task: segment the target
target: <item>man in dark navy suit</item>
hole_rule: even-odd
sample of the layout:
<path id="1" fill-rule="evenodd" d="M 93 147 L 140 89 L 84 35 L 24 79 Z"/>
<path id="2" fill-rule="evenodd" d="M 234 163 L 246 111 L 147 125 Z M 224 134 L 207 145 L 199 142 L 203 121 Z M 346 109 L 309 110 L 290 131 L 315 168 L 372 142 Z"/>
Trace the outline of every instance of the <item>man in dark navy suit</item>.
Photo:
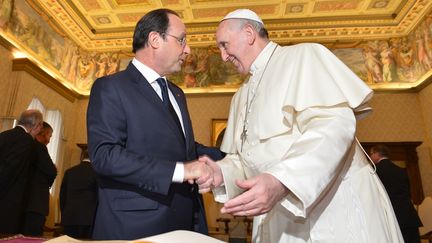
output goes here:
<path id="1" fill-rule="evenodd" d="M 193 230 L 203 233 L 207 232 L 202 201 L 194 180 L 199 182 L 213 177 L 211 169 L 205 164 L 196 160 L 203 150 L 211 157 L 222 157 L 218 150 L 206 149 L 196 145 L 184 93 L 181 89 L 167 80 L 166 75 L 179 71 L 190 49 L 186 42 L 186 28 L 176 12 L 166 9 L 158 9 L 145 14 L 136 25 L 133 38 L 133 50 L 135 57 L 125 70 L 113 75 L 100 78 L 95 81 L 91 90 L 87 114 L 88 143 L 90 158 L 93 167 L 99 178 L 99 201 L 92 238 L 107 240 L 124 239 L 135 239 L 176 230 Z"/>
<path id="2" fill-rule="evenodd" d="M 383 145 L 378 145 L 371 148 L 370 153 L 371 160 L 376 164 L 377 173 L 385 188 L 389 196 L 405 242 L 408 243 L 420 243 L 419 228 L 422 224 L 418 215 L 411 201 L 409 179 L 405 170 L 402 168 L 394 164 L 389 158 L 389 149 Z"/>
<path id="3" fill-rule="evenodd" d="M 26 110 L 21 115 L 18 121 L 18 125 L 14 128 L 0 133 L 0 233 L 5 233 L 12 234 L 21 233 L 24 219 L 24 214 L 29 192 L 29 179 L 34 174 L 35 154 L 35 145 L 34 137 L 38 134 L 42 127 L 43 118 L 41 112 L 37 110 Z"/>
<path id="4" fill-rule="evenodd" d="M 87 151 L 84 151 L 84 157 L 80 164 L 74 166 L 65 171 L 65 172 L 61 186 L 60 195 L 61 223 L 64 229 L 63 233 L 74 238 L 85 239 L 90 239 L 94 222 L 94 218 L 98 200 L 97 196 L 98 188 L 96 175 L 91 165 Z"/>

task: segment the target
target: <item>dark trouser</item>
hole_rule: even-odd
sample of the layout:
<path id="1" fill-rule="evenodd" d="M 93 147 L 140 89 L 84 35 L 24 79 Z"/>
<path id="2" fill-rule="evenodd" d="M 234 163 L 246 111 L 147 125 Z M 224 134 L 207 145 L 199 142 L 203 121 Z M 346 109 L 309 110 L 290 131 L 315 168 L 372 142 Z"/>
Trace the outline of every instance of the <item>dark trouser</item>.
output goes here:
<path id="1" fill-rule="evenodd" d="M 92 228 L 91 225 L 65 225 L 67 226 L 63 226 L 63 232 L 64 234 L 74 238 L 81 239 L 91 239 L 92 232 Z"/>
<path id="2" fill-rule="evenodd" d="M 24 225 L 23 227 L 22 234 L 26 235 L 27 236 L 42 236 L 45 222 L 45 215 L 40 214 L 35 212 L 26 212 Z"/>
<path id="3" fill-rule="evenodd" d="M 405 228 L 401 229 L 401 230 L 405 243 L 419 243 L 421 242 L 420 238 L 419 229 L 418 227 L 414 227 L 410 228 Z"/>
<path id="4" fill-rule="evenodd" d="M 0 233 L 5 234 L 16 234 L 20 233 L 24 219 L 24 210 L 23 210 L 21 206 L 20 208 L 18 203 L 9 201 L 9 200 L 4 199 L 0 199 Z"/>

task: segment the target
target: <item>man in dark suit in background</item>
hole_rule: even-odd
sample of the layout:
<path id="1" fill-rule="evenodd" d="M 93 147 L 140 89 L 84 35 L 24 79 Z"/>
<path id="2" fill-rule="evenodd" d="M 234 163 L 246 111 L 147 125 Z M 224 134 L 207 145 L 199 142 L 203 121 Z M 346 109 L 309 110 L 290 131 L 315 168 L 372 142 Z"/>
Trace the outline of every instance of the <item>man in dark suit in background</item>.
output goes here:
<path id="1" fill-rule="evenodd" d="M 43 122 L 43 126 L 40 132 L 36 136 L 35 146 L 36 148 L 36 161 L 34 174 L 31 179 L 29 199 L 27 205 L 24 225 L 22 233 L 25 235 L 36 236 L 42 236 L 46 218 L 49 212 L 50 189 L 57 175 L 57 170 L 48 152 L 47 146 L 52 136 L 53 130 L 49 123 Z"/>
<path id="2" fill-rule="evenodd" d="M 212 177 L 212 171 L 203 163 L 196 161 L 197 155 L 201 155 L 196 146 L 184 93 L 180 88 L 166 80 L 165 76 L 180 70 L 186 56 L 191 52 L 186 42 L 186 28 L 176 12 L 166 9 L 158 9 L 148 13 L 139 20 L 134 31 L 133 50 L 135 57 L 125 70 L 113 75 L 100 78 L 95 81 L 91 90 L 87 114 L 88 144 L 92 165 L 99 178 L 99 201 L 92 238 L 108 240 L 123 239 L 135 239 L 176 230 L 193 230 L 207 234 L 207 229 L 201 197 L 195 184 L 189 184 L 199 177 L 203 180 Z M 211 157 L 222 157 L 221 152 L 209 151 Z"/>
<path id="3" fill-rule="evenodd" d="M 0 233 L 7 233 L 11 234 L 20 233 L 24 218 L 25 208 L 29 191 L 29 178 L 33 175 L 34 169 L 32 166 L 35 162 L 35 153 L 34 138 L 39 132 L 42 127 L 43 119 L 41 112 L 37 110 L 26 110 L 21 115 L 18 121 L 18 125 L 14 128 L 0 133 Z"/>
<path id="4" fill-rule="evenodd" d="M 411 201 L 409 179 L 405 170 L 394 164 L 389 158 L 389 149 L 383 145 L 378 145 L 371 148 L 370 153 L 370 157 L 375 164 L 377 173 L 385 188 L 389 196 L 405 242 L 408 243 L 420 243 L 419 228 L 422 224 L 418 215 Z"/>
<path id="5" fill-rule="evenodd" d="M 97 189 L 98 191 L 97 179 L 90 162 L 87 151 L 84 152 L 84 157 L 81 163 L 66 170 L 63 179 L 61 186 L 60 195 L 61 223 L 63 227 L 63 233 L 74 238 L 85 239 L 90 239 L 92 231 L 97 203 Z"/>

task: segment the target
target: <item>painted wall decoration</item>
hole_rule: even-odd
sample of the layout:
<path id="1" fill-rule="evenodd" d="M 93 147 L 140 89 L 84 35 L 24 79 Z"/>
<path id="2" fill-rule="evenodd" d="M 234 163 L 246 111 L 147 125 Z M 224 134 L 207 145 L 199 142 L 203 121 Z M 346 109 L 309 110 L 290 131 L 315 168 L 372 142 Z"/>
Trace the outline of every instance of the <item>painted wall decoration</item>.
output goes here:
<path id="1" fill-rule="evenodd" d="M 0 14 L 0 28 L 2 28 L 2 34 L 6 35 L 8 39 L 13 39 L 25 52 L 29 53 L 44 65 L 64 78 L 66 82 L 76 89 L 79 93 L 88 93 L 94 80 L 98 77 L 118 72 L 120 68 L 120 63 L 119 52 L 105 53 L 89 52 L 84 50 L 78 46 L 71 40 L 59 34 L 23 0 L 4 0 L 1 5 Z M 10 15 L 7 14 L 8 7 L 11 7 Z"/>
<path id="2" fill-rule="evenodd" d="M 61 33 L 57 32 L 23 0 L 1 0 L 0 5 L 0 34 L 18 43 L 20 47 L 33 56 L 49 69 L 53 70 L 77 91 L 82 94 L 88 94 L 92 84 L 96 78 L 115 73 L 125 68 L 131 59 L 130 53 L 114 52 L 90 52 L 81 48 Z M 419 25 L 408 36 L 383 40 L 365 41 L 358 44 L 353 48 L 341 48 L 331 50 L 363 80 L 369 84 L 404 83 L 410 83 L 415 82 L 432 69 L 432 13 L 429 13 Z M 218 49 L 215 45 L 209 46 L 192 48 L 192 52 L 184 63 L 181 71 L 168 77 L 169 79 L 184 89 L 185 93 L 208 92 L 234 92 L 247 77 L 239 75 L 230 63 L 225 63 L 221 60 Z"/>

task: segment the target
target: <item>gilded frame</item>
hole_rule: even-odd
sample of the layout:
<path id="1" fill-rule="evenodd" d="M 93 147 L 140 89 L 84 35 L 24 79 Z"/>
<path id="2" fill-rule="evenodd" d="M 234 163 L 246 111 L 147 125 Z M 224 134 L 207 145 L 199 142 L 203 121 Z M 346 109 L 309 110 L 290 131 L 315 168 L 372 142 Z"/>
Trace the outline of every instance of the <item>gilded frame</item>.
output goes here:
<path id="1" fill-rule="evenodd" d="M 220 146 L 221 139 L 224 138 L 219 136 L 223 135 L 223 133 L 225 130 L 227 123 L 227 119 L 212 119 L 211 124 L 211 146 L 221 147 Z"/>

